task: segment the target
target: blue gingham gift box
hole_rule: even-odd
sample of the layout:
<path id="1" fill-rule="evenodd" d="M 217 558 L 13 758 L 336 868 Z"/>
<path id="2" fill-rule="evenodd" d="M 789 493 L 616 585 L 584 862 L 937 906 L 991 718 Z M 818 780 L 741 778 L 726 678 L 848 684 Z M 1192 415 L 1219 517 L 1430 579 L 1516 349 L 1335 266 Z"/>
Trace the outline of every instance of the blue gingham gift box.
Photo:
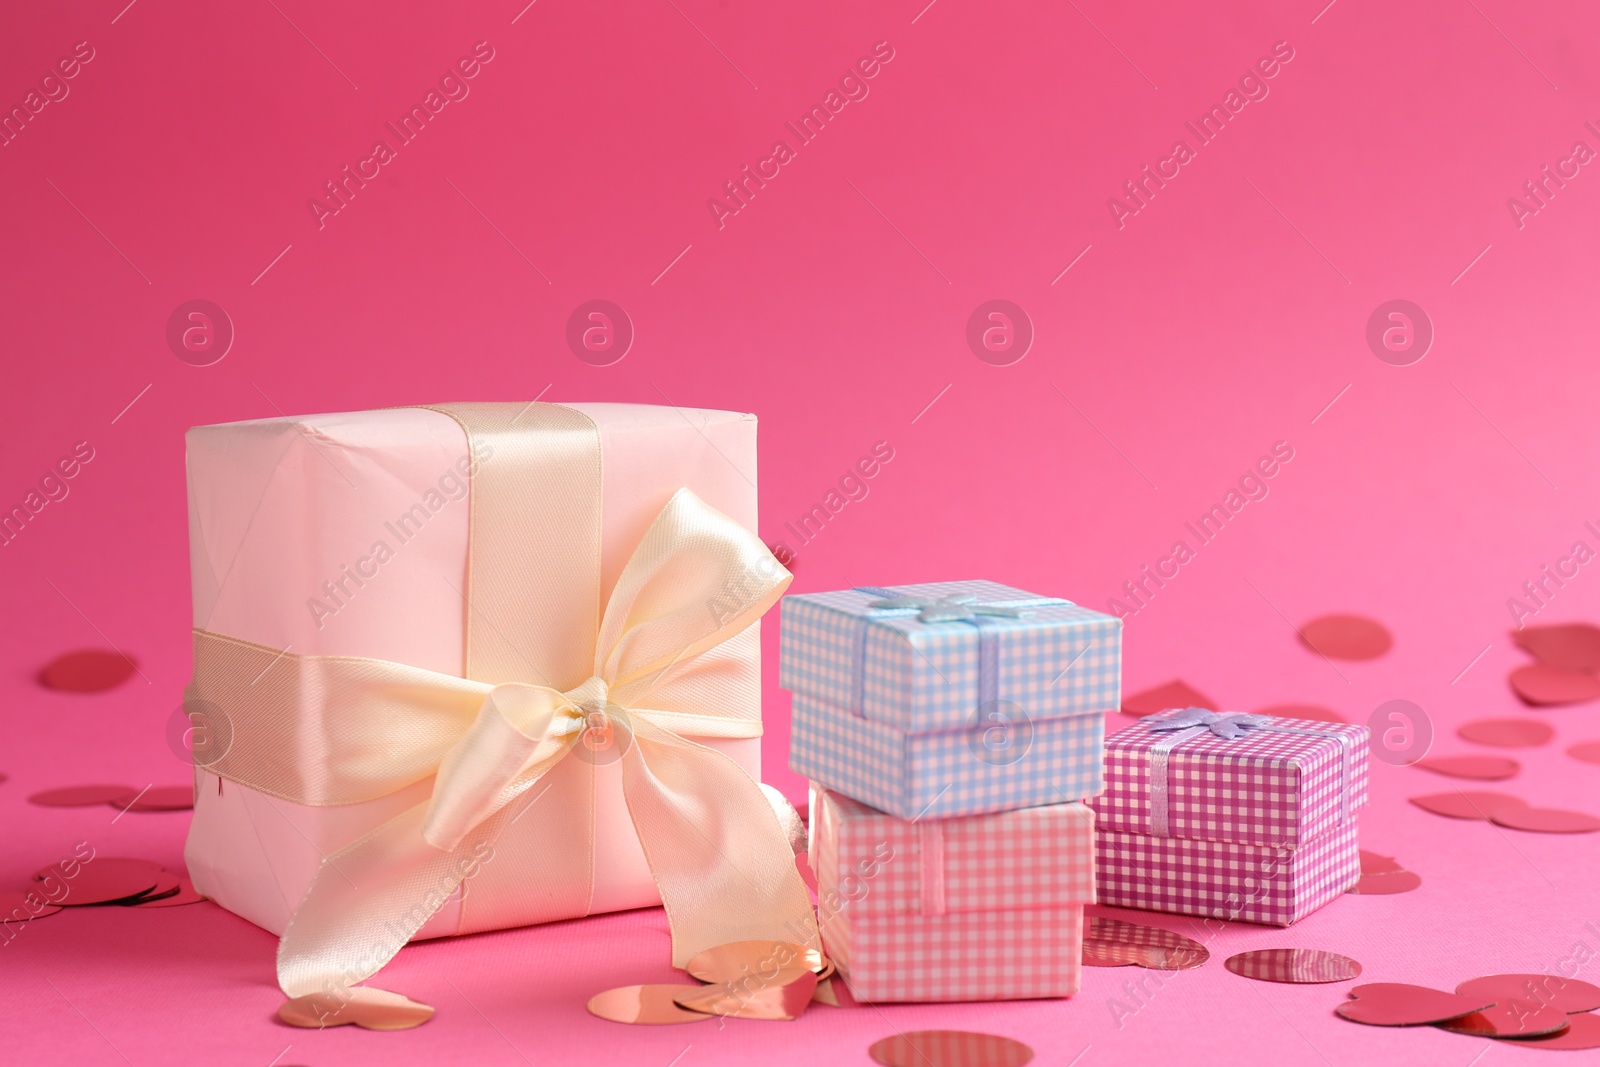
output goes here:
<path id="1" fill-rule="evenodd" d="M 1121 619 L 988 581 L 962 581 L 793 595 L 781 602 L 780 684 L 793 693 L 790 768 L 831 789 L 903 819 L 971 815 L 1079 800 L 1102 792 L 1103 714 L 1120 706 Z"/>

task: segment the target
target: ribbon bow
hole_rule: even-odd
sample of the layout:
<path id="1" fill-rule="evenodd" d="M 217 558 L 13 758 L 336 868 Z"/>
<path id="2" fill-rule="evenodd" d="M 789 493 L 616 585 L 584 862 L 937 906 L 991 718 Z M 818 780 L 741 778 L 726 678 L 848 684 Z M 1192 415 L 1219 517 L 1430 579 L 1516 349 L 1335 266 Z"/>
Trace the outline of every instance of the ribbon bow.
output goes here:
<path id="1" fill-rule="evenodd" d="M 911 596 L 898 596 L 868 602 L 867 608 L 879 610 L 917 610 L 919 622 L 930 623 L 973 620 L 978 615 L 1020 619 L 1024 614 L 1019 608 L 989 603 L 979 602 L 975 596 L 968 594 L 956 594 L 937 598 L 922 598 Z"/>
<path id="2" fill-rule="evenodd" d="M 346 988 L 375 974 L 466 880 L 526 909 L 558 898 L 569 915 L 587 911 L 593 887 L 593 764 L 583 738 L 605 737 L 607 756 L 618 761 L 628 810 L 667 911 L 676 965 L 713 945 L 756 938 L 818 943 L 814 915 L 781 824 L 755 780 L 729 756 L 684 737 L 759 737 L 760 720 L 727 695 L 728 662 L 714 651 L 722 643 L 753 638 L 747 631 L 793 579 L 755 536 L 683 488 L 667 501 L 618 577 L 597 629 L 572 637 L 593 642 L 592 675 L 571 690 L 523 681 L 481 682 L 380 660 L 288 654 L 197 630 L 194 698 L 209 699 L 234 711 L 235 742 L 212 772 L 299 803 L 352 805 L 435 775 L 432 795 L 324 860 L 282 937 L 278 959 L 279 984 L 290 997 Z M 266 661 L 275 663 L 272 686 L 249 683 Z M 530 810 L 536 814 L 502 844 L 499 835 Z"/>
<path id="3" fill-rule="evenodd" d="M 1206 728 L 1215 736 L 1227 740 L 1233 740 L 1245 736 L 1247 730 L 1268 725 L 1271 721 L 1267 716 L 1245 713 L 1220 713 L 1206 709 L 1192 708 L 1171 709 L 1151 715 L 1144 716 L 1141 721 L 1148 723 L 1153 731 L 1162 732 Z"/>

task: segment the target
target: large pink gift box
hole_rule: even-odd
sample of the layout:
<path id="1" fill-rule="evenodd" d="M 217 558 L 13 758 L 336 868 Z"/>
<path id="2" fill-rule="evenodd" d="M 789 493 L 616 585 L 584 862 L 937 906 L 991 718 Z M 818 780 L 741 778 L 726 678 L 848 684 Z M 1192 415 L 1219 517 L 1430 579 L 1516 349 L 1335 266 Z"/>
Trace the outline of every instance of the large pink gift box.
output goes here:
<path id="1" fill-rule="evenodd" d="M 1083 905 L 1094 902 L 1094 813 L 1082 803 L 1072 802 L 977 816 L 905 821 L 812 783 L 810 861 L 817 878 L 818 913 L 824 945 L 855 999 L 870 1002 L 940 1002 L 1067 997 L 1078 990 L 1081 970 Z"/>
<path id="2" fill-rule="evenodd" d="M 460 677 L 464 672 L 469 509 L 465 477 L 473 461 L 462 425 L 436 410 L 406 408 L 252 421 L 194 428 L 186 437 L 194 617 L 196 628 L 303 655 L 373 657 Z M 274 933 L 282 933 L 323 859 L 431 795 L 432 777 L 363 804 L 323 807 L 295 804 L 197 769 L 195 810 L 185 856 L 196 889 L 231 911 Z M 750 531 L 757 529 L 756 418 L 748 414 L 637 405 L 568 403 L 593 421 L 600 433 L 603 466 L 601 603 L 648 527 L 676 491 L 684 487 Z M 592 897 L 588 914 L 656 905 L 661 901 L 623 799 L 620 762 L 596 767 Z M 717 650 L 719 691 L 759 719 L 759 630 L 755 624 Z M 499 895 L 499 914 L 473 913 L 472 930 L 499 928 L 577 917 L 552 908 L 540 892 Z M 759 738 L 693 739 L 726 753 L 759 781 Z M 494 844 L 502 871 L 537 869 L 541 859 L 512 831 Z M 463 917 L 459 890 L 419 930 L 417 939 L 457 934 Z"/>
<path id="3" fill-rule="evenodd" d="M 1364 726 L 1246 715 L 1259 722 L 1232 730 L 1225 723 L 1242 717 L 1180 708 L 1142 720 L 1106 738 L 1106 791 L 1088 802 L 1097 812 L 1097 890 L 1103 904 L 1281 926 L 1296 922 L 1353 887 L 1360 874 L 1356 813 L 1367 801 L 1368 730 Z M 1170 720 L 1181 714 L 1197 724 L 1172 730 Z"/>

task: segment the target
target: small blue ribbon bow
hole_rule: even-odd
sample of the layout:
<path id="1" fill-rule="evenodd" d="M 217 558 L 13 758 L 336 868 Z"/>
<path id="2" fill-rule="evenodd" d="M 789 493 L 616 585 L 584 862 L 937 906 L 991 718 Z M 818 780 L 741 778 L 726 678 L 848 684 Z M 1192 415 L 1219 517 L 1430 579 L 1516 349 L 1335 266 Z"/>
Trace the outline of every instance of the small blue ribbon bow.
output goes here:
<path id="1" fill-rule="evenodd" d="M 1141 718 L 1153 730 L 1159 732 L 1183 730 L 1199 727 L 1207 728 L 1214 735 L 1229 741 L 1245 736 L 1247 730 L 1267 725 L 1272 721 L 1267 716 L 1245 713 L 1220 713 L 1206 709 L 1192 708 L 1171 709 Z"/>
<path id="2" fill-rule="evenodd" d="M 1024 613 L 1018 608 L 980 602 L 973 595 L 959 594 L 935 598 L 900 596 L 877 600 L 868 603 L 867 608 L 881 610 L 917 610 L 920 623 L 932 623 L 973 620 L 978 616 L 1022 618 Z"/>

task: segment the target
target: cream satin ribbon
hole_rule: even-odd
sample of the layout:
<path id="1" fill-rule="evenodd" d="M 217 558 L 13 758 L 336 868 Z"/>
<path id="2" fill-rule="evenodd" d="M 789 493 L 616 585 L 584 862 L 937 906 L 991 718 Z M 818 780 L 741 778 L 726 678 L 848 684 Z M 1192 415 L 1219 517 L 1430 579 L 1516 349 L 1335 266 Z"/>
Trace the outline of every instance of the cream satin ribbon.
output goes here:
<path id="1" fill-rule="evenodd" d="M 756 537 L 682 488 L 664 505 L 619 576 L 603 614 L 596 618 L 599 576 L 599 444 L 592 423 L 573 409 L 538 405 L 455 405 L 445 409 L 493 459 L 472 475 L 466 679 L 374 659 L 297 655 L 197 629 L 195 675 L 185 699 L 218 705 L 233 724 L 233 745 L 208 771 L 272 795 L 310 806 L 360 803 L 434 776 L 432 796 L 325 859 L 281 938 L 278 981 L 289 997 L 341 991 L 379 971 L 465 880 L 462 932 L 507 925 L 506 914 L 565 918 L 588 913 L 592 893 L 594 760 L 619 758 L 625 801 L 669 918 L 675 966 L 713 945 L 758 938 L 819 945 L 815 917 L 780 820 L 754 780 L 728 756 L 687 737 L 758 737 L 762 724 L 730 698 L 731 651 L 755 636 L 749 628 L 779 597 L 792 578 Z M 600 754 L 583 742 L 598 734 L 612 739 Z"/>

